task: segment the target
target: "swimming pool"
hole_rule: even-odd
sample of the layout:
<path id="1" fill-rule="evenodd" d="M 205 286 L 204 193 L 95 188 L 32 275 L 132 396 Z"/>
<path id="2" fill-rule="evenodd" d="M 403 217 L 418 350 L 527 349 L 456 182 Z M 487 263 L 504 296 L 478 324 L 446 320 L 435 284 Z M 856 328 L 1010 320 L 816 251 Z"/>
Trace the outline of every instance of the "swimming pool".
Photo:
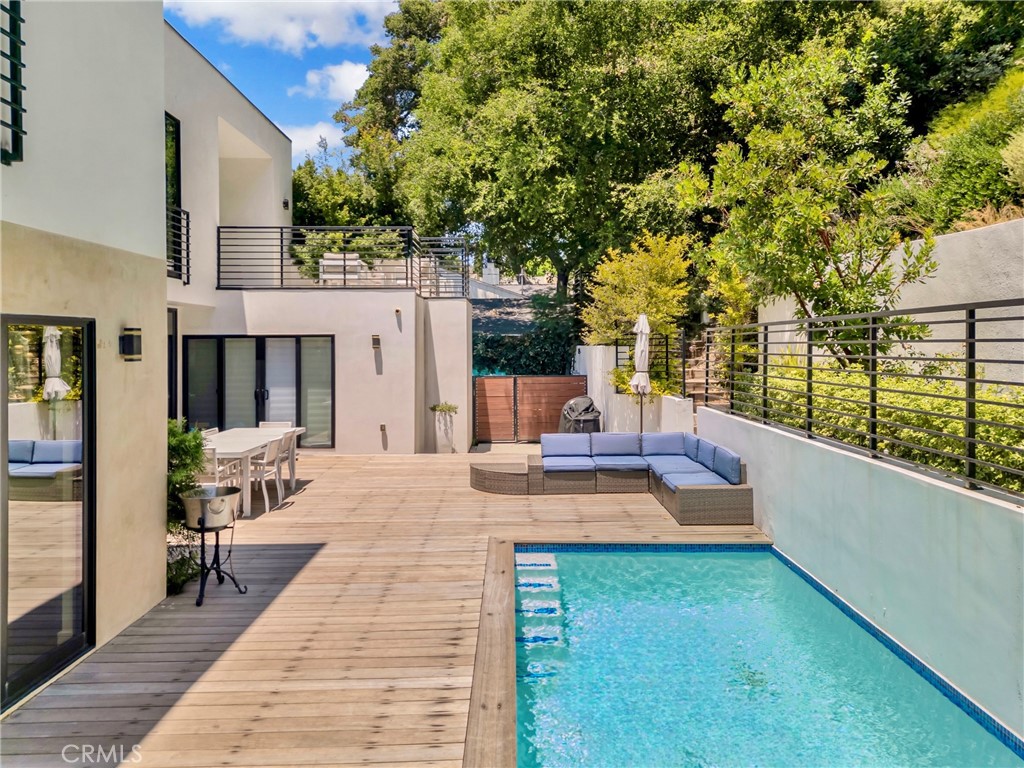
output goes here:
<path id="1" fill-rule="evenodd" d="M 1024 761 L 914 670 L 820 594 L 767 548 L 696 551 L 567 551 L 538 552 L 536 547 L 521 547 L 516 554 L 517 759 L 520 766 L 866 766 L 940 765 L 961 766 L 1024 766 Z"/>

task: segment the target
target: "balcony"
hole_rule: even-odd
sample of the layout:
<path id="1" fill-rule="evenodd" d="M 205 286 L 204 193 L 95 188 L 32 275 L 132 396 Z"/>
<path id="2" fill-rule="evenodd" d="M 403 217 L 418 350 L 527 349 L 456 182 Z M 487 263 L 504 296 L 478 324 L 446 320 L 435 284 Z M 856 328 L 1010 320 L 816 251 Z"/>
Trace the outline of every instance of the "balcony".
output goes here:
<path id="1" fill-rule="evenodd" d="M 180 279 L 184 285 L 190 284 L 190 215 L 188 211 L 168 206 L 167 211 L 166 246 L 167 276 L 173 279 Z"/>
<path id="2" fill-rule="evenodd" d="M 412 289 L 426 298 L 465 298 L 468 294 L 468 246 L 464 237 L 420 237 L 412 227 L 317 227 L 223 226 L 218 228 L 218 289 L 229 290 L 313 289 Z"/>

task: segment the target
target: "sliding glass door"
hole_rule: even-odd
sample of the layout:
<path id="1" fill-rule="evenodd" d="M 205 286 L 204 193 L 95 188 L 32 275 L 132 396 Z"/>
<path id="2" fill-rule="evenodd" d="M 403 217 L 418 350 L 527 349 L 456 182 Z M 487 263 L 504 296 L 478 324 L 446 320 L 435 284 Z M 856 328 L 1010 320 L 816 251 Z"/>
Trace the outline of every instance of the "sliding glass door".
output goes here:
<path id="1" fill-rule="evenodd" d="M 334 388 L 333 337 L 324 336 L 280 337 L 184 337 L 185 418 L 197 427 L 215 426 L 224 429 L 255 426 L 262 421 L 285 421 L 307 428 L 307 432 L 300 439 L 301 447 L 333 447 L 333 398 Z"/>
<path id="2" fill-rule="evenodd" d="M 4 316 L 0 322 L 0 334 L 6 357 L 7 377 L 2 389 L 7 408 L 0 430 L 0 455 L 6 462 L 6 476 L 0 496 L 0 635 L 0 669 L 3 709 L 49 679 L 93 644 L 94 590 L 93 582 L 94 458 L 93 323 L 87 320 Z"/>

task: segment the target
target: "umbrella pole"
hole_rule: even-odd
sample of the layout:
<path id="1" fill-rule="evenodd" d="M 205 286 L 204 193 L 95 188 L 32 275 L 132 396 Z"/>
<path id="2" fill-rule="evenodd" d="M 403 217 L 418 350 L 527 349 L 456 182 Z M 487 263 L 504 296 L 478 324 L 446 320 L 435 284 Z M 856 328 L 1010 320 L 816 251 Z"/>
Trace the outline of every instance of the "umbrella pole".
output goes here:
<path id="1" fill-rule="evenodd" d="M 643 414 L 644 396 L 641 392 L 640 397 L 640 425 L 639 432 L 642 433 L 643 431 Z"/>

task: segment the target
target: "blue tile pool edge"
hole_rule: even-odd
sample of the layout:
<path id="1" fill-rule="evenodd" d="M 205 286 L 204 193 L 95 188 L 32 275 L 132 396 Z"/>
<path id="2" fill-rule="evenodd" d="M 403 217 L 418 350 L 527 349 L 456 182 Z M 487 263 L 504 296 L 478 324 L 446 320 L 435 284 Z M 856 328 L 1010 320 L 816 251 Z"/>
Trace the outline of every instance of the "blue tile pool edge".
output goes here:
<path id="1" fill-rule="evenodd" d="M 954 704 L 1019 757 L 1024 759 L 1024 741 L 913 653 L 901 644 L 774 546 L 770 550 L 774 556 L 891 652 L 928 682 Z"/>
<path id="2" fill-rule="evenodd" d="M 518 544 L 514 545 L 514 553 L 624 552 L 769 552 L 848 617 L 939 691 L 944 696 L 1019 757 L 1024 759 L 1024 741 L 955 687 L 937 672 L 774 546 L 770 544 L 617 543 L 596 543 Z"/>

